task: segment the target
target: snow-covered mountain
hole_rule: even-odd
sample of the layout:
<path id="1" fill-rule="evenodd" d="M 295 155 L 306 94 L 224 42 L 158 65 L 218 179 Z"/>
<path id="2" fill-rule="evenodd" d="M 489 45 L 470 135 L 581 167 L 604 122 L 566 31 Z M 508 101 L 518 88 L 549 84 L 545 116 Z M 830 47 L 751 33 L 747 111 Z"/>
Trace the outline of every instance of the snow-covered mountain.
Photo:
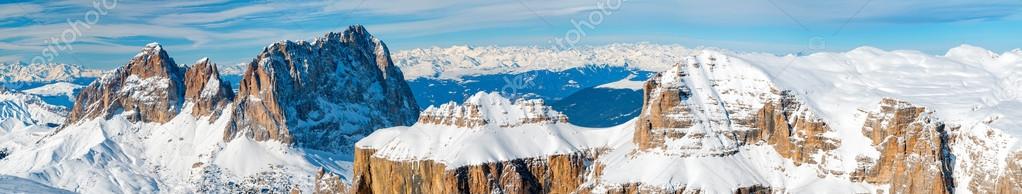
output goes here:
<path id="1" fill-rule="evenodd" d="M 14 63 L 8 64 L 4 63 L 0 63 L 0 82 L 43 82 L 66 81 L 71 81 L 76 78 L 83 77 L 99 77 L 103 72 L 99 70 L 83 69 L 81 66 L 69 64 L 34 64 Z"/>
<path id="2" fill-rule="evenodd" d="M 6 120 L 17 121 L 22 125 L 32 125 L 37 124 L 44 125 L 48 124 L 53 125 L 58 125 L 63 123 L 64 117 L 67 113 L 67 108 L 62 107 L 49 104 L 45 102 L 40 98 L 30 94 L 6 90 L 0 87 L 0 121 L 7 122 Z"/>
<path id="3" fill-rule="evenodd" d="M 218 66 L 207 58 L 200 59 L 190 66 L 180 66 L 159 43 L 148 44 L 125 65 L 81 89 L 70 112 L 57 117 L 64 125 L 48 125 L 41 128 L 4 130 L 4 139 L 16 134 L 17 141 L 4 141 L 4 146 L 16 142 L 0 161 L 0 174 L 11 175 L 75 192 L 90 193 L 198 193 L 311 192 L 320 175 L 326 173 L 342 175 L 332 177 L 345 182 L 349 180 L 354 142 L 376 129 L 411 123 L 416 119 L 418 108 L 399 69 L 392 65 L 386 46 L 360 26 L 352 26 L 342 33 L 329 33 L 313 42 L 283 41 L 269 45 L 249 64 L 237 94 L 220 75 Z M 12 117 L 34 119 L 29 108 L 12 109 Z M 26 126 L 21 122 L 4 122 L 4 126 Z"/>
<path id="4" fill-rule="evenodd" d="M 37 96 L 42 99 L 45 103 L 63 107 L 69 109 L 73 107 L 77 95 L 85 86 L 76 84 L 69 82 L 65 82 L 61 81 L 23 90 L 21 92 Z"/>
<path id="5" fill-rule="evenodd" d="M 64 116 L 67 114 L 67 108 L 48 104 L 38 97 L 34 95 L 6 90 L 0 87 L 0 161 L 12 154 L 19 153 L 26 149 L 31 147 L 37 141 L 53 131 L 54 127 L 59 126 L 63 121 Z M 7 191 L 1 188 L 0 191 Z M 6 178 L 1 175 L 0 178 Z M 11 181 L 18 181 L 11 179 Z"/>
<path id="6" fill-rule="evenodd" d="M 582 128 L 560 122 L 547 122 L 500 125 L 516 116 L 501 118 L 503 114 L 545 109 L 516 107 L 506 99 L 478 103 L 475 96 L 462 105 L 449 104 L 443 111 L 425 111 L 416 125 L 379 130 L 357 144 L 353 192 L 364 193 L 415 191 L 430 193 L 651 193 L 699 192 L 720 193 L 822 193 L 1009 193 L 1022 192 L 1015 169 L 1021 169 L 1016 136 L 1008 135 L 1020 130 L 1014 118 L 1022 118 L 1019 112 L 1015 69 L 1021 66 L 1018 50 L 999 54 L 964 45 L 943 56 L 933 56 L 913 51 L 887 51 L 865 47 L 842 53 L 819 53 L 806 56 L 780 56 L 701 49 L 688 54 L 675 65 L 643 83 L 642 111 L 636 119 L 610 128 Z"/>

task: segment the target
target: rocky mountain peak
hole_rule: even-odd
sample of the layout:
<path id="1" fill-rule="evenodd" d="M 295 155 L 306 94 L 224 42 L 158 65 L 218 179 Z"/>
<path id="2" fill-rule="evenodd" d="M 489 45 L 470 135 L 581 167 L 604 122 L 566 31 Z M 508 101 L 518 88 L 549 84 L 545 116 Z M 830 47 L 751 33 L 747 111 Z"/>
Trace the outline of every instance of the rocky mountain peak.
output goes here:
<path id="1" fill-rule="evenodd" d="M 210 120 L 215 120 L 220 114 L 223 108 L 232 101 L 235 95 L 230 85 L 221 78 L 218 67 L 215 63 L 210 62 L 209 58 L 202 58 L 189 68 L 185 75 L 184 82 L 186 86 L 185 97 L 187 101 L 192 103 L 192 116 L 211 116 Z"/>
<path id="2" fill-rule="evenodd" d="M 567 123 L 568 118 L 563 114 L 544 104 L 543 100 L 539 99 L 511 101 L 495 92 L 491 93 L 479 92 L 468 98 L 464 104 L 460 105 L 454 102 L 450 102 L 436 107 L 432 106 L 426 109 L 420 114 L 419 119 L 420 123 L 470 128 L 474 128 L 489 125 L 501 127 L 511 127 L 533 123 Z"/>
<path id="3" fill-rule="evenodd" d="M 138 76 L 140 78 L 163 77 L 173 79 L 181 80 L 183 72 L 174 60 L 168 54 L 159 43 L 148 43 L 138 54 L 137 53 L 125 67 L 130 74 Z"/>
<path id="4" fill-rule="evenodd" d="M 178 113 L 184 101 L 183 96 L 185 89 L 183 71 L 158 43 L 151 43 L 146 46 L 126 64 L 113 72 L 95 81 L 81 91 L 65 124 L 73 124 L 79 121 L 99 117 L 108 117 L 118 113 L 126 113 L 130 120 L 145 122 L 167 122 Z"/>
<path id="5" fill-rule="evenodd" d="M 329 33 L 313 42 L 300 42 L 283 41 L 268 46 L 251 62 L 242 77 L 233 117 L 224 138 L 228 141 L 241 135 L 260 141 L 273 140 L 315 148 L 349 148 L 359 138 L 370 133 L 375 129 L 398 125 L 411 125 L 417 118 L 418 109 L 400 70 L 394 67 L 386 47 L 382 42 L 374 38 L 360 26 L 353 26 L 341 33 Z"/>

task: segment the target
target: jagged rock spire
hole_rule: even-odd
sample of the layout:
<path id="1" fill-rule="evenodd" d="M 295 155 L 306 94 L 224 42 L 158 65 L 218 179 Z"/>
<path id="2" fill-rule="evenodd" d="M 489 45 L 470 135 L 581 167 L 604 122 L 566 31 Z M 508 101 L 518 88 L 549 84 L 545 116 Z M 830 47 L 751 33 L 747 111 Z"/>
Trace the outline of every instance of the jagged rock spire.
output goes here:
<path id="1" fill-rule="evenodd" d="M 184 94 L 187 101 L 191 103 L 192 107 L 191 114 L 196 117 L 207 116 L 211 116 L 210 119 L 214 120 L 219 117 L 223 108 L 232 101 L 235 95 L 230 85 L 221 78 L 218 67 L 207 58 L 202 58 L 189 68 L 185 74 L 185 84 L 187 89 Z"/>
<path id="2" fill-rule="evenodd" d="M 375 129 L 398 125 L 410 125 L 416 121 L 418 110 L 410 90 L 401 73 L 393 64 L 385 45 L 360 26 L 352 26 L 342 33 L 329 33 L 313 42 L 299 41 L 281 41 L 268 46 L 250 63 L 241 81 L 233 117 L 225 133 L 225 142 L 243 136 L 259 141 L 274 140 L 306 147 L 329 149 L 348 149 L 362 136 L 367 135 Z"/>

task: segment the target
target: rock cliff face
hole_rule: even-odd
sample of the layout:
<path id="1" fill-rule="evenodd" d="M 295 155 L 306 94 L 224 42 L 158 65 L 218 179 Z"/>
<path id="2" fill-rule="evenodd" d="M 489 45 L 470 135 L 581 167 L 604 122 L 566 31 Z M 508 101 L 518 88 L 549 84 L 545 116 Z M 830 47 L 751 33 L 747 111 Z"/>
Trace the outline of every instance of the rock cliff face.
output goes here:
<path id="1" fill-rule="evenodd" d="M 112 73 L 97 80 L 81 91 L 77 98 L 65 124 L 73 124 L 80 121 L 100 117 L 105 118 L 113 114 L 123 112 L 133 113 L 132 121 L 155 122 L 162 123 L 168 121 L 179 112 L 184 101 L 184 95 L 185 88 L 183 71 L 159 44 L 153 43 L 148 45 L 127 64 L 119 68 Z"/>
<path id="2" fill-rule="evenodd" d="M 354 175 L 352 185 L 354 193 L 571 193 L 581 185 L 595 154 L 577 139 L 563 139 L 555 134 L 578 133 L 577 128 L 566 123 L 567 117 L 545 105 L 539 100 L 518 100 L 513 102 L 495 93 L 477 93 L 460 105 L 452 102 L 438 107 L 427 108 L 422 114 L 418 123 L 412 126 L 384 129 L 356 144 Z M 476 155 L 480 148 L 496 154 L 488 156 Z M 559 149 L 559 144 L 571 144 L 579 147 L 563 147 L 569 149 Z M 500 147 L 487 147 L 500 143 Z M 387 135 L 399 135 L 394 138 Z"/>
<path id="3" fill-rule="evenodd" d="M 225 142 L 243 135 L 259 141 L 273 140 L 309 148 L 347 150 L 359 139 L 377 129 L 391 126 L 412 124 L 417 118 L 418 109 L 400 70 L 393 65 L 386 45 L 371 35 L 361 26 L 352 26 L 342 33 L 330 33 L 311 42 L 302 41 L 296 42 L 286 41 L 273 44 L 265 48 L 249 65 L 243 76 L 235 103 L 236 109 L 225 134 Z"/>
<path id="4" fill-rule="evenodd" d="M 746 136 L 754 131 L 754 120 L 757 116 L 757 112 L 764 104 L 778 98 L 776 90 L 765 77 L 741 76 L 729 71 L 744 71 L 721 63 L 728 63 L 729 59 L 722 56 L 708 56 L 704 58 L 691 58 L 667 71 L 659 73 L 645 83 L 643 91 L 643 106 L 637 122 L 633 140 L 639 151 L 662 151 L 681 156 L 705 156 L 714 155 L 718 156 L 735 154 L 740 146 L 750 143 L 746 141 Z"/>
<path id="5" fill-rule="evenodd" d="M 863 133 L 872 140 L 872 144 L 881 152 L 880 158 L 871 166 L 857 173 L 866 181 L 872 183 L 891 184 L 889 191 L 896 193 L 953 193 L 955 185 L 953 178 L 954 157 L 951 153 L 947 126 L 936 119 L 926 108 L 912 105 L 906 102 L 888 98 L 881 101 L 879 112 L 869 114 L 863 128 Z"/>
<path id="6" fill-rule="evenodd" d="M 530 158 L 522 158 L 505 161 L 466 166 L 450 167 L 440 163 L 428 160 L 412 161 L 395 161 L 371 156 L 376 150 L 362 149 L 356 149 L 356 164 L 367 164 L 355 166 L 354 193 L 573 193 L 583 182 L 583 174 L 589 170 L 587 164 L 592 160 L 581 153 Z"/>
<path id="7" fill-rule="evenodd" d="M 208 58 L 203 58 L 198 61 L 188 69 L 184 76 L 184 81 L 186 88 L 184 96 L 187 102 L 193 102 L 192 111 L 192 115 L 197 117 L 202 116 L 211 116 L 210 121 L 216 120 L 221 115 L 222 111 L 234 98 L 234 93 L 229 84 L 221 79 L 219 71 L 216 64 L 212 63 Z"/>
<path id="8" fill-rule="evenodd" d="M 774 148 L 782 157 L 792 160 L 797 166 L 804 163 L 817 164 L 821 162 L 814 158 L 813 154 L 824 154 L 837 148 L 841 141 L 824 135 L 829 132 L 833 132 L 824 121 L 814 116 L 812 112 L 793 95 L 791 91 L 782 91 L 779 100 L 767 102 L 757 113 L 757 117 L 752 121 L 757 132 L 750 134 L 750 138 L 745 142 L 764 142 Z"/>

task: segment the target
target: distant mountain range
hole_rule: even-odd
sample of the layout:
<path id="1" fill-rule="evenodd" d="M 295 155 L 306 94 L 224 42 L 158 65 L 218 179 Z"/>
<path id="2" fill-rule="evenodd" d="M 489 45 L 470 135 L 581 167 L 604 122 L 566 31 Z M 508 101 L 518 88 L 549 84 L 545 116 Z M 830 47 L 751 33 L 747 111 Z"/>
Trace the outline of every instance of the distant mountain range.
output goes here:
<path id="1" fill-rule="evenodd" d="M 18 82 L 43 82 L 66 81 L 70 81 L 84 77 L 99 77 L 104 72 L 100 70 L 85 69 L 78 65 L 66 64 L 34 64 L 14 63 L 10 64 L 0 63 L 0 81 L 5 83 Z"/>

